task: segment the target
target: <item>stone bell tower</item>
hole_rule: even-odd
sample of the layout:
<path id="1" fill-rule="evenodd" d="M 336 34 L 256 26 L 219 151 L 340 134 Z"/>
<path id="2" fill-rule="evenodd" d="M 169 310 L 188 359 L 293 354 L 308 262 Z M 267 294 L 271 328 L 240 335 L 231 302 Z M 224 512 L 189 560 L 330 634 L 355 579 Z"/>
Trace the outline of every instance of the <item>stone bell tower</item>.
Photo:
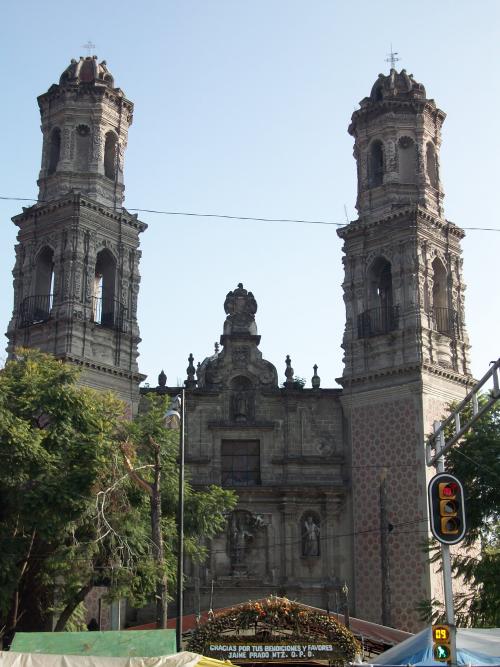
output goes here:
<path id="1" fill-rule="evenodd" d="M 39 179 L 39 201 L 12 219 L 19 228 L 14 274 L 14 311 L 7 333 L 9 355 L 18 346 L 34 347 L 82 366 L 84 383 L 99 389 L 112 389 L 132 407 L 138 402 L 138 385 L 142 378 L 137 365 L 139 334 L 137 319 L 137 302 L 139 287 L 139 235 L 147 227 L 122 206 L 124 193 L 123 168 L 128 129 L 132 121 L 133 105 L 116 85 L 105 63 L 93 56 L 73 60 L 56 84 L 38 98 L 43 138 L 42 161 Z"/>
<path id="2" fill-rule="evenodd" d="M 419 626 L 416 605 L 438 594 L 440 580 L 433 573 L 422 545 L 428 533 L 424 436 L 432 430 L 432 422 L 446 413 L 449 403 L 463 398 L 471 381 L 464 311 L 464 287 L 460 242 L 465 233 L 443 217 L 443 187 L 439 167 L 441 128 L 446 115 L 426 95 L 425 87 L 404 71 L 391 70 L 389 75 L 381 75 L 353 115 L 348 131 L 353 137 L 358 179 L 357 219 L 337 232 L 344 242 L 344 299 L 346 307 L 346 323 L 344 335 L 343 408 L 348 419 L 352 461 L 352 481 L 355 569 L 355 615 L 411 631 Z"/>

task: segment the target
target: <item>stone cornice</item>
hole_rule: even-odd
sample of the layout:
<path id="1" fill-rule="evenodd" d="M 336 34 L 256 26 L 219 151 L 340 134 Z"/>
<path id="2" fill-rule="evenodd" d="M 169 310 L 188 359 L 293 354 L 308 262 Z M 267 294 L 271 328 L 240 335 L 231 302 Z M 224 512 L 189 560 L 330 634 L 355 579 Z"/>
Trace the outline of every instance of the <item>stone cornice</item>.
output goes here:
<path id="1" fill-rule="evenodd" d="M 129 213 L 124 207 L 117 211 L 96 202 L 90 198 L 79 193 L 69 193 L 69 194 L 54 200 L 46 202 L 39 202 L 30 207 L 23 207 L 23 213 L 14 216 L 12 220 L 17 226 L 21 226 L 21 223 L 35 217 L 37 218 L 51 214 L 55 211 L 66 208 L 71 208 L 75 209 L 86 208 L 115 221 L 124 223 L 135 229 L 140 233 L 146 230 L 148 225 L 138 219 L 138 215 Z"/>
<path id="2" fill-rule="evenodd" d="M 191 395 L 198 396 L 217 397 L 221 394 L 221 390 L 216 389 L 195 388 L 175 387 L 173 386 L 169 387 L 156 386 L 156 387 L 140 387 L 140 393 L 145 395 L 149 393 L 154 393 L 161 395 L 175 396 L 181 393 L 184 388 L 187 396 Z"/>
<path id="3" fill-rule="evenodd" d="M 118 106 L 121 104 L 128 112 L 132 113 L 134 108 L 134 104 L 126 98 L 123 92 L 120 88 L 111 88 L 104 84 L 99 85 L 94 83 L 80 83 L 79 85 L 73 84 L 67 84 L 63 85 L 57 84 L 53 84 L 48 90 L 37 97 L 38 104 L 41 114 L 45 111 L 45 107 L 56 100 L 67 97 L 67 93 L 73 94 L 77 93 L 81 96 L 82 92 L 90 97 L 101 98 L 106 98 L 110 101 Z"/>
<path id="4" fill-rule="evenodd" d="M 374 381 L 387 377 L 396 376 L 402 376 L 411 373 L 416 373 L 420 375 L 423 371 L 431 374 L 457 383 L 466 387 L 474 385 L 474 379 L 470 376 L 466 376 L 455 371 L 435 364 L 422 363 L 418 364 L 404 365 L 392 368 L 369 371 L 365 373 L 352 376 L 343 376 L 335 380 L 344 387 L 344 391 L 352 386 L 357 386 L 363 383 Z"/>
<path id="5" fill-rule="evenodd" d="M 132 373 L 124 369 L 98 362 L 92 361 L 73 355 L 67 354 L 55 355 L 59 358 L 64 360 L 89 369 L 95 370 L 119 377 L 123 377 L 138 383 L 144 381 L 148 376 L 140 373 Z"/>
<path id="6" fill-rule="evenodd" d="M 333 455 L 327 456 L 309 455 L 292 456 L 288 456 L 278 457 L 274 457 L 271 459 L 271 463 L 277 465 L 288 465 L 292 464 L 307 465 L 318 465 L 322 466 L 329 465 L 341 465 L 345 464 L 345 459 L 343 455 Z"/>
<path id="7" fill-rule="evenodd" d="M 365 122 L 369 119 L 389 113 L 409 111 L 422 114 L 426 112 L 433 116 L 436 114 L 442 123 L 446 117 L 445 113 L 437 107 L 433 99 L 418 98 L 402 99 L 386 99 L 374 102 L 369 98 L 365 98 L 361 103 L 360 108 L 354 111 L 351 118 L 351 122 L 348 128 L 348 133 L 355 137 L 357 125 Z"/>
<path id="8" fill-rule="evenodd" d="M 239 499 L 243 504 L 249 495 L 252 499 L 257 499 L 261 496 L 270 496 L 281 499 L 283 509 L 294 506 L 304 506 L 304 499 L 311 499 L 315 504 L 319 503 L 323 500 L 334 497 L 339 498 L 344 496 L 348 488 L 347 484 L 340 482 L 335 482 L 327 484 L 314 482 L 299 483 L 282 483 L 274 481 L 268 485 L 264 484 L 244 487 L 244 486 L 227 487 L 237 492 Z M 192 485 L 196 488 L 202 488 L 205 485 Z"/>
<path id="9" fill-rule="evenodd" d="M 338 236 L 343 239 L 351 238 L 363 234 L 367 231 L 376 227 L 411 216 L 416 227 L 421 220 L 432 224 L 439 229 L 448 231 L 459 240 L 465 237 L 465 232 L 459 227 L 452 222 L 434 215 L 418 205 L 414 205 L 395 210 L 389 214 L 378 219 L 372 220 L 364 218 L 360 218 L 337 230 Z"/>
<path id="10" fill-rule="evenodd" d="M 239 430 L 252 431 L 275 430 L 275 422 L 271 421 L 257 421 L 239 422 L 223 420 L 208 421 L 208 429 L 213 430 Z"/>

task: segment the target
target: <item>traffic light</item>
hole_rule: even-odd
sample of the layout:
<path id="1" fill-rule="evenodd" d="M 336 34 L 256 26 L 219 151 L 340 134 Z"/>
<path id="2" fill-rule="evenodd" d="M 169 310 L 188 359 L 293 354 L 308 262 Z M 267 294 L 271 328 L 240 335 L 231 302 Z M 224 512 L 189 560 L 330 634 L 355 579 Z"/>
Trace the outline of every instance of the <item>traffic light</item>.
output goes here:
<path id="1" fill-rule="evenodd" d="M 441 662 L 449 662 L 451 659 L 451 636 L 449 626 L 445 625 L 432 625 L 433 651 L 434 660 Z"/>
<path id="2" fill-rule="evenodd" d="M 428 487 L 429 507 L 431 531 L 436 539 L 443 544 L 456 544 L 463 539 L 465 532 L 465 519 L 464 494 L 461 482 L 455 477 L 446 473 L 440 473 L 431 479 Z"/>

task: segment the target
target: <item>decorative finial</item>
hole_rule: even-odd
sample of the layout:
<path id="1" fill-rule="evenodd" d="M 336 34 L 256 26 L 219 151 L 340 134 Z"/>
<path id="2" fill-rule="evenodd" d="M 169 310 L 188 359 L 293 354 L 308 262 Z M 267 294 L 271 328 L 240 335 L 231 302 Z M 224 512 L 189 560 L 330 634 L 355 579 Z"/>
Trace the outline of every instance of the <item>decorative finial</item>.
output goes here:
<path id="1" fill-rule="evenodd" d="M 311 379 L 312 388 L 315 389 L 319 389 L 320 387 L 320 378 L 317 373 L 318 368 L 317 364 L 314 364 L 313 369 L 314 373 L 312 378 Z"/>
<path id="2" fill-rule="evenodd" d="M 396 69 L 396 63 L 402 59 L 396 56 L 400 55 L 397 53 L 399 52 L 394 52 L 392 46 L 392 42 L 391 44 L 390 53 L 386 55 L 388 55 L 388 57 L 384 61 L 390 63 L 390 69 Z"/>
<path id="3" fill-rule="evenodd" d="M 184 383 L 187 388 L 195 388 L 197 383 L 195 376 L 196 371 L 194 365 L 194 358 L 191 352 L 188 358 L 189 363 L 186 370 L 187 374 L 187 378 Z"/>
<path id="4" fill-rule="evenodd" d="M 166 386 L 167 378 L 163 368 L 158 376 L 158 386 L 160 387 L 164 387 Z"/>
<path id="5" fill-rule="evenodd" d="M 88 51 L 88 57 L 92 56 L 94 54 L 92 53 L 95 48 L 95 44 L 92 43 L 91 40 L 87 40 L 89 41 L 85 44 L 81 46 Z"/>
<path id="6" fill-rule="evenodd" d="M 293 386 L 294 382 L 294 370 L 291 365 L 291 359 L 289 355 L 287 355 L 285 360 L 286 366 L 285 373 L 286 379 L 287 377 L 285 384 L 287 386 Z"/>
<path id="7" fill-rule="evenodd" d="M 218 354 L 219 352 L 219 343 L 217 342 L 215 342 L 214 345 L 215 354 Z"/>

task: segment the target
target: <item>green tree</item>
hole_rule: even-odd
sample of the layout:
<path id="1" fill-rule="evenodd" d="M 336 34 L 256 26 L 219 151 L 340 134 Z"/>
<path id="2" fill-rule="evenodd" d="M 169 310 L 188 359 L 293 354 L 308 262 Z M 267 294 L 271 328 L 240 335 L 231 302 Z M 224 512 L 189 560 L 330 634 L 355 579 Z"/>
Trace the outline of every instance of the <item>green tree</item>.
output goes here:
<path id="1" fill-rule="evenodd" d="M 479 627 L 500 627 L 500 406 L 497 402 L 489 412 L 482 416 L 458 446 L 452 449 L 447 458 L 447 469 L 458 477 L 464 485 L 467 523 L 467 532 L 459 553 L 453 559 L 453 566 L 457 574 L 461 575 L 470 590 L 456 597 L 462 623 Z"/>
<path id="2" fill-rule="evenodd" d="M 54 599 L 64 606 L 72 595 L 80 594 L 80 602 L 88 591 L 81 582 L 78 586 L 70 573 L 70 564 L 74 565 L 77 558 L 88 557 L 86 548 L 80 549 L 82 519 L 87 516 L 101 473 L 110 455 L 117 419 L 122 413 L 122 406 L 110 395 L 101 396 L 76 384 L 78 370 L 37 351 L 19 350 L 17 360 L 8 362 L 0 374 L 0 628 L 4 634 L 17 629 L 50 629 Z"/>
<path id="3" fill-rule="evenodd" d="M 460 442 L 451 449 L 447 456 L 446 470 L 459 478 L 464 486 L 467 529 L 465 537 L 458 552 L 453 555 L 452 562 L 454 573 L 460 577 L 466 585 L 465 592 L 455 593 L 455 608 L 458 626 L 500 627 L 500 406 L 497 402 L 491 410 L 480 418 Z M 443 605 L 436 599 L 421 605 L 422 617 L 426 620 L 445 620 Z M 435 545 L 431 549 L 433 559 L 438 560 L 440 555 Z"/>
<path id="4" fill-rule="evenodd" d="M 0 638 L 17 630 L 51 630 L 54 617 L 56 630 L 62 630 L 73 622 L 86 595 L 97 582 L 109 586 L 109 598 L 126 598 L 139 607 L 154 597 L 157 574 L 152 546 L 148 497 L 132 482 L 124 463 L 121 447 L 126 440 L 136 467 L 147 479 L 151 471 L 148 444 L 153 439 L 161 445 L 162 468 L 162 532 L 166 546 L 165 575 L 169 583 L 175 580 L 175 517 L 177 501 L 177 434 L 165 430 L 159 417 L 166 403 L 153 399 L 149 411 L 130 423 L 124 420 L 124 405 L 110 394 L 99 393 L 77 384 L 78 369 L 34 350 L 19 350 L 16 360 L 8 362 L 0 375 Z M 186 484 L 186 552 L 199 560 L 205 556 L 202 540 L 223 528 L 226 512 L 236 503 L 231 494 L 216 487 L 197 493 Z"/>
<path id="5" fill-rule="evenodd" d="M 169 584 L 175 583 L 176 575 L 175 567 L 178 551 L 177 532 L 179 432 L 165 428 L 164 419 L 168 404 L 167 398 L 150 394 L 145 402 L 144 409 L 133 422 L 124 425 L 124 434 L 121 448 L 130 477 L 139 489 L 146 492 L 149 502 L 149 513 L 151 524 L 151 542 L 156 572 L 155 596 L 157 603 L 157 622 L 160 628 L 165 626 Z M 237 499 L 233 492 L 213 485 L 202 491 L 193 489 L 186 474 L 184 486 L 184 553 L 194 561 L 202 562 L 206 556 L 206 551 L 199 537 L 210 538 L 223 530 L 228 512 L 236 505 Z"/>

